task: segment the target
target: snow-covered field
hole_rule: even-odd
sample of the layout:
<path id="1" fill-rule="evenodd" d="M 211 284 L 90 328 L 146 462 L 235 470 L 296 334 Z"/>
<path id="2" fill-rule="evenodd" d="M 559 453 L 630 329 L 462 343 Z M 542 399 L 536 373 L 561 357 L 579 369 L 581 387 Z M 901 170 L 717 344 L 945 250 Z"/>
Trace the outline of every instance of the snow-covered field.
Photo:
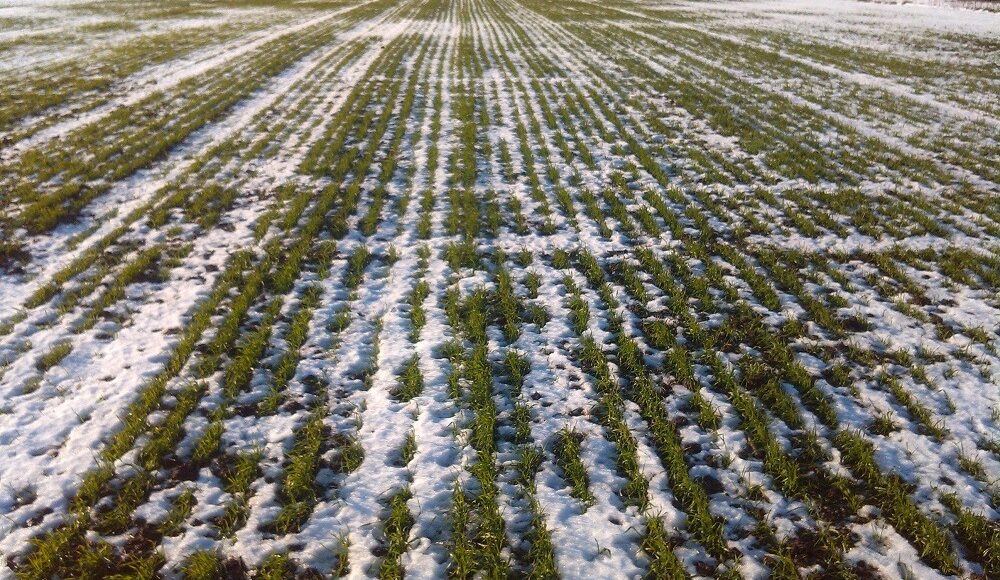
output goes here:
<path id="1" fill-rule="evenodd" d="M 0 4 L 0 560 L 0 577 L 210 577 L 865 578 L 1000 577 L 1000 14 L 954 7 L 845 1 L 349 0 L 142 1 L 10 0 Z"/>

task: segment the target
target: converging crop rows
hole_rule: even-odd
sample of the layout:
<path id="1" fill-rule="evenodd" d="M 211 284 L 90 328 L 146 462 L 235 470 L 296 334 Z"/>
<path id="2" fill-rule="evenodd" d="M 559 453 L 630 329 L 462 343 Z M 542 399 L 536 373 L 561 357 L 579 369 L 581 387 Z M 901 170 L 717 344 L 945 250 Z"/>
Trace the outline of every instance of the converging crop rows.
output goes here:
<path id="1" fill-rule="evenodd" d="M 113 0 L 19 0 L 0 14 L 0 572 L 17 578 L 98 577 L 807 578 L 1000 578 L 1000 13 L 923 6 L 789 0 L 738 2 L 546 0 Z"/>

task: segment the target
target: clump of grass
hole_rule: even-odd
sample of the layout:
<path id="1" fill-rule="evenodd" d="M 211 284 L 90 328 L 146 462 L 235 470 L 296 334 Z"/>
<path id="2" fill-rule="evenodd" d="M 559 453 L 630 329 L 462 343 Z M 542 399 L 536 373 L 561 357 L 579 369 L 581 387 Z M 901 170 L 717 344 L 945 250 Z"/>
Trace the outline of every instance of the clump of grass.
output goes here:
<path id="1" fill-rule="evenodd" d="M 318 496 L 318 491 L 315 478 L 321 462 L 320 457 L 324 443 L 324 424 L 325 408 L 321 406 L 315 409 L 306 423 L 296 432 L 294 445 L 288 456 L 288 460 L 279 493 L 283 506 L 273 526 L 278 533 L 284 534 L 298 530 L 311 513 Z"/>
<path id="2" fill-rule="evenodd" d="M 210 580 L 216 578 L 224 577 L 225 569 L 222 559 L 218 552 L 211 550 L 201 550 L 193 553 L 185 559 L 181 573 L 185 580 Z"/>
<path id="3" fill-rule="evenodd" d="M 524 280 L 524 285 L 527 290 L 528 296 L 530 298 L 538 298 L 538 291 L 541 285 L 541 280 L 538 274 L 533 271 L 529 271 Z"/>
<path id="4" fill-rule="evenodd" d="M 398 386 L 394 393 L 396 397 L 405 402 L 410 400 L 422 393 L 424 386 L 423 377 L 419 365 L 419 355 L 413 355 L 404 365 L 398 379 Z"/>
<path id="5" fill-rule="evenodd" d="M 415 434 L 412 430 L 407 435 L 399 451 L 400 465 L 408 465 L 413 459 L 417 451 L 417 444 Z"/>
<path id="6" fill-rule="evenodd" d="M 526 538 L 530 543 L 528 557 L 532 578 L 553 579 L 560 577 L 556 562 L 554 545 L 551 535 L 546 525 L 544 512 L 536 499 L 531 497 L 531 526 Z"/>
<path id="7" fill-rule="evenodd" d="M 267 349 L 273 326 L 282 304 L 280 299 L 275 299 L 254 331 L 247 336 L 239 346 L 237 351 L 226 367 L 223 379 L 223 391 L 226 396 L 231 398 L 235 397 L 249 386 L 256 366 Z"/>
<path id="8" fill-rule="evenodd" d="M 144 469 L 151 470 L 158 467 L 163 457 L 173 449 L 184 433 L 183 425 L 186 418 L 197 405 L 207 389 L 206 383 L 196 383 L 187 387 L 177 394 L 175 405 L 166 418 L 155 427 L 150 435 L 148 442 L 141 448 L 137 457 L 139 463 Z"/>
<path id="9" fill-rule="evenodd" d="M 35 368 L 40 372 L 44 373 L 57 365 L 71 353 L 73 349 L 72 342 L 65 340 L 56 343 L 45 353 L 39 357 L 35 364 Z"/>
<path id="10" fill-rule="evenodd" d="M 387 580 L 392 579 L 403 579 L 405 571 L 401 561 L 401 557 L 409 547 L 408 540 L 409 532 L 414 523 L 414 519 L 410 513 L 407 504 L 412 495 L 409 488 L 404 488 L 392 496 L 388 501 L 389 514 L 383 524 L 383 533 L 386 544 L 386 554 L 383 558 L 379 570 L 379 578 Z"/>
<path id="11" fill-rule="evenodd" d="M 332 576 L 340 578 L 346 576 L 350 571 L 349 551 L 351 543 L 349 538 L 345 533 L 338 538 L 336 547 L 333 554 L 335 558 L 332 572 Z"/>
<path id="12" fill-rule="evenodd" d="M 370 251 L 366 246 L 360 245 L 354 249 L 349 258 L 347 271 L 344 283 L 347 288 L 353 289 L 359 286 L 363 279 L 365 270 L 372 258 Z"/>
<path id="13" fill-rule="evenodd" d="M 873 433 L 883 436 L 887 436 L 894 432 L 899 430 L 899 425 L 895 422 L 893 414 L 891 410 L 888 410 L 883 413 L 880 413 L 872 422 L 869 427 L 869 430 Z"/>
<path id="14" fill-rule="evenodd" d="M 586 505 L 592 504 L 596 500 L 589 489 L 589 479 L 584 465 L 580 456 L 582 449 L 581 445 L 582 435 L 568 428 L 564 428 L 557 436 L 554 450 L 557 464 L 561 469 L 564 477 L 571 488 L 570 494 Z"/>
<path id="15" fill-rule="evenodd" d="M 224 430 L 224 426 L 221 419 L 217 419 L 212 421 L 197 442 L 191 456 L 192 462 L 197 463 L 202 463 L 213 457 L 218 450 L 221 443 L 221 437 Z"/>
<path id="16" fill-rule="evenodd" d="M 520 334 L 520 318 L 519 314 L 523 309 L 518 298 L 515 293 L 511 276 L 501 265 L 498 269 L 496 276 L 495 302 L 493 306 L 502 323 L 505 337 L 508 342 L 514 342 Z"/>
<path id="17" fill-rule="evenodd" d="M 986 470 L 982 463 L 972 455 L 964 452 L 959 453 L 958 460 L 960 468 L 973 477 L 981 481 L 988 482 L 989 478 Z"/>
<path id="18" fill-rule="evenodd" d="M 565 269 L 571 266 L 569 253 L 565 250 L 557 248 L 553 253 L 552 262 L 554 268 L 561 269 Z"/>
<path id="19" fill-rule="evenodd" d="M 1000 577 L 1000 524 L 987 518 L 964 507 L 956 494 L 946 494 L 941 496 L 941 502 L 958 518 L 953 527 L 958 538 L 971 553 L 971 559 L 981 564 L 986 577 L 991 578 Z"/>
<path id="20" fill-rule="evenodd" d="M 516 479 L 517 483 L 530 500 L 531 516 L 530 527 L 526 537 L 531 546 L 527 555 L 532 577 L 550 579 L 559 577 L 555 559 L 554 547 L 551 535 L 545 523 L 545 515 L 535 496 L 535 478 L 544 460 L 543 451 L 536 446 L 528 444 L 518 446 L 515 467 Z M 524 408 L 526 414 L 528 409 Z"/>
<path id="21" fill-rule="evenodd" d="M 34 392 L 38 390 L 41 386 L 43 379 L 42 375 L 35 375 L 25 380 L 21 388 L 21 394 L 29 394 Z"/>
<path id="22" fill-rule="evenodd" d="M 650 560 L 649 577 L 653 578 L 674 579 L 688 578 L 688 575 L 681 562 L 673 552 L 670 538 L 661 518 L 654 516 L 645 519 L 645 532 L 641 544 L 642 549 Z"/>
<path id="23" fill-rule="evenodd" d="M 463 241 L 461 242 L 452 242 L 447 245 L 444 250 L 444 258 L 448 263 L 450 268 L 456 272 L 464 268 L 478 269 L 480 266 L 480 257 L 476 252 L 476 248 L 475 244 L 469 241 Z"/>
<path id="24" fill-rule="evenodd" d="M 354 437 L 340 435 L 335 437 L 337 450 L 336 454 L 330 462 L 330 467 L 339 472 L 345 474 L 351 473 L 358 469 L 363 461 L 365 456 L 364 448 L 360 442 Z"/>
<path id="25" fill-rule="evenodd" d="M 721 424 L 721 416 L 712 406 L 699 390 L 694 393 L 687 401 L 688 406 L 696 413 L 696 420 L 700 426 L 706 429 L 717 429 Z"/>
<path id="26" fill-rule="evenodd" d="M 248 497 L 251 493 L 251 484 L 258 476 L 260 472 L 260 459 L 262 455 L 258 450 L 239 454 L 229 459 L 223 473 L 226 491 L 232 495 L 233 499 L 225 506 L 223 514 L 213 522 L 224 537 L 229 537 L 245 524 L 249 513 Z"/>
<path id="27" fill-rule="evenodd" d="M 847 388 L 852 384 L 853 380 L 851 374 L 850 368 L 846 365 L 842 363 L 836 363 L 829 367 L 824 374 L 824 378 L 833 386 L 843 388 Z"/>
<path id="28" fill-rule="evenodd" d="M 349 308 L 346 306 L 337 311 L 327 325 L 327 329 L 332 333 L 337 334 L 347 329 L 351 321 L 351 313 Z"/>
<path id="29" fill-rule="evenodd" d="M 14 271 L 30 261 L 31 257 L 24 243 L 18 240 L 12 239 L 9 233 L 0 228 L 0 233 L 5 239 L 0 241 L 0 272 L 10 272 Z"/>
<path id="30" fill-rule="evenodd" d="M 421 201 L 421 217 L 417 227 L 418 237 L 425 240 L 431 238 L 432 228 L 432 210 L 434 206 L 434 194 L 429 190 L 425 190 L 420 197 Z"/>
<path id="31" fill-rule="evenodd" d="M 531 437 L 531 414 L 528 407 L 520 403 L 516 403 L 511 418 L 512 422 L 515 428 L 515 439 L 520 443 L 524 443 L 530 441 Z"/>
<path id="32" fill-rule="evenodd" d="M 317 274 L 320 279 L 326 279 L 329 275 L 331 264 L 337 253 L 337 247 L 335 242 L 331 240 L 323 240 L 315 244 L 311 250 L 309 259 L 315 266 Z"/>
<path id="33" fill-rule="evenodd" d="M 256 577 L 265 580 L 283 580 L 289 578 L 294 578 L 296 572 L 294 564 L 286 553 L 277 553 L 271 555 L 266 558 L 257 569 L 256 573 Z"/>
<path id="34" fill-rule="evenodd" d="M 505 354 L 504 365 L 509 377 L 513 396 L 518 396 L 523 386 L 525 378 L 531 370 L 530 362 L 525 354 L 513 349 L 508 349 Z"/>
<path id="35" fill-rule="evenodd" d="M 471 525 L 472 511 L 463 489 L 457 481 L 452 494 L 452 503 L 449 515 L 451 525 L 452 539 L 450 547 L 450 561 L 449 572 L 459 578 L 471 577 L 476 568 L 474 559 L 475 549 L 469 537 L 469 532 Z"/>
<path id="36" fill-rule="evenodd" d="M 183 523 L 191 513 L 196 502 L 193 488 L 188 487 L 174 501 L 172 506 L 160 528 L 160 533 L 166 536 L 175 536 L 180 534 L 183 529 Z"/>
<path id="37" fill-rule="evenodd" d="M 581 335 L 587 331 L 590 318 L 590 311 L 588 303 L 583 297 L 579 289 L 571 279 L 567 278 L 565 283 L 570 294 L 567 304 L 570 312 L 570 318 L 574 332 Z"/>
<path id="38" fill-rule="evenodd" d="M 421 331 L 426 324 L 427 319 L 425 310 L 423 304 L 431 292 L 429 286 L 425 281 L 421 280 L 415 286 L 409 297 L 411 325 L 412 324 L 409 336 L 411 342 L 418 342 Z"/>
<path id="39" fill-rule="evenodd" d="M 527 315 L 528 321 L 532 323 L 540 329 L 546 325 L 550 319 L 550 316 L 547 310 L 540 304 L 532 304 L 527 307 Z"/>

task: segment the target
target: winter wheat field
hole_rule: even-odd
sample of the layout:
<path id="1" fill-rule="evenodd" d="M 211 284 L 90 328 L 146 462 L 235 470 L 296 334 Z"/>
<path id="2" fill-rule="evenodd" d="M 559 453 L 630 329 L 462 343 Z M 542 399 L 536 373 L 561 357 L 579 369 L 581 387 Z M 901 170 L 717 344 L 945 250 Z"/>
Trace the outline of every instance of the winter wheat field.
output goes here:
<path id="1" fill-rule="evenodd" d="M 1000 13 L 952 7 L 829 1 L 700 2 L 569 0 L 4 0 L 0 13 L 0 578 L 102 577 L 663 578 L 1000 578 Z"/>

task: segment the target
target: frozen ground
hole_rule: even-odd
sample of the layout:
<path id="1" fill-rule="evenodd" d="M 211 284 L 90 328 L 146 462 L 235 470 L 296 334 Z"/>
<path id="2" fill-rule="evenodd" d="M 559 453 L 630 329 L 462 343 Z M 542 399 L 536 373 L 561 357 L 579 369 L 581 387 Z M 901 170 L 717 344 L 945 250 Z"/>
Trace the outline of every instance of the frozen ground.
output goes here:
<path id="1" fill-rule="evenodd" d="M 515 0 L 253 0 L 180 2 L 16 0 L 0 6 L 0 554 L 2 577 L 443 577 L 998 578 L 1000 570 L 1000 14 L 957 7 L 846 1 L 626 2 Z"/>

